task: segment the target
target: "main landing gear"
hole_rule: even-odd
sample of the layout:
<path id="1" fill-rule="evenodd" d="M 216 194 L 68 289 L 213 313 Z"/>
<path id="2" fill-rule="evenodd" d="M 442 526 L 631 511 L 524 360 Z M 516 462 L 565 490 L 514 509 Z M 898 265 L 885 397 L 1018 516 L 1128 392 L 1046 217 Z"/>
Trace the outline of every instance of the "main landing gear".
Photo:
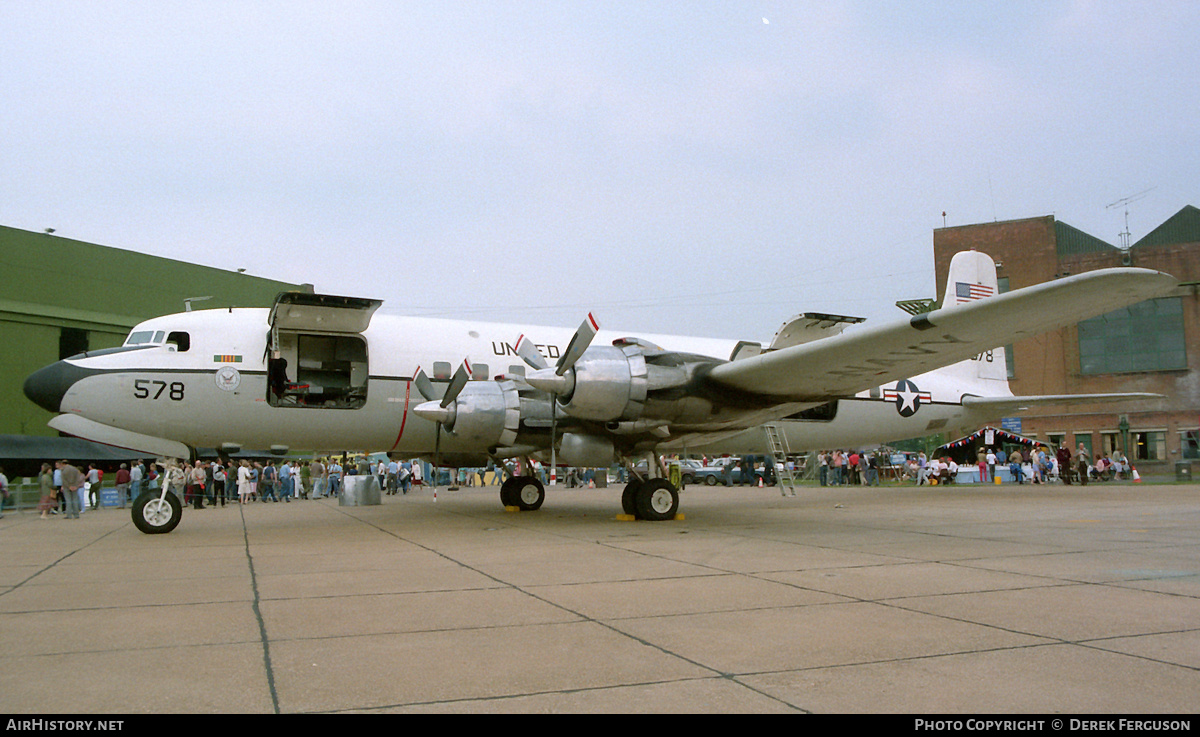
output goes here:
<path id="1" fill-rule="evenodd" d="M 501 485 L 501 502 L 506 507 L 517 507 L 523 511 L 534 511 L 540 508 L 545 498 L 545 492 L 544 487 L 540 480 L 532 476 L 514 476 L 506 479 Z"/>
<path id="2" fill-rule="evenodd" d="M 661 476 L 652 478 L 639 476 L 631 467 L 632 480 L 627 484 L 622 494 L 622 509 L 625 514 L 640 520 L 663 521 L 675 519 L 679 508 L 679 489 L 668 479 Z M 545 489 L 541 481 L 535 476 L 509 476 L 502 482 L 500 492 L 502 504 L 506 507 L 515 507 L 523 511 L 535 511 L 541 507 L 545 499 Z M 662 472 L 662 467 L 657 458 L 651 455 L 652 467 Z"/>
<path id="3" fill-rule="evenodd" d="M 638 519 L 654 521 L 662 521 L 674 519 L 679 507 L 679 492 L 667 478 L 655 478 L 642 480 L 635 477 L 626 486 L 622 496 L 622 506 L 625 513 Z"/>

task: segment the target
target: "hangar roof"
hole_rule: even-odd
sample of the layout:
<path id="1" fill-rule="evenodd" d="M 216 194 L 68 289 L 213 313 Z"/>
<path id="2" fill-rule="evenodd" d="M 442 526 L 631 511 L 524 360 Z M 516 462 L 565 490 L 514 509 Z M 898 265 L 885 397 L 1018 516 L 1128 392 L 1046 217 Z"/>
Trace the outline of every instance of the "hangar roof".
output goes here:
<path id="1" fill-rule="evenodd" d="M 1149 233 L 1132 246 L 1133 248 L 1191 243 L 1200 243 L 1200 210 L 1191 205 L 1187 205 L 1174 215 Z"/>

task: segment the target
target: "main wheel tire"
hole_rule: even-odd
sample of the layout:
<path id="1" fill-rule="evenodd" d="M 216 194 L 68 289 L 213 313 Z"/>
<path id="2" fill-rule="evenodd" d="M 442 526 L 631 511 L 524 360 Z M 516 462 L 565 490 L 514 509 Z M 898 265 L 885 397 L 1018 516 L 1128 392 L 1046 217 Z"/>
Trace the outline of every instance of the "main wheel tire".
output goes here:
<path id="1" fill-rule="evenodd" d="M 516 485 L 519 481 L 519 477 L 510 477 L 502 482 L 500 493 L 502 503 L 504 507 L 517 506 L 517 502 L 515 492 Z"/>
<path id="2" fill-rule="evenodd" d="M 622 509 L 625 514 L 639 518 L 636 500 L 638 490 L 644 485 L 641 481 L 634 479 L 627 484 L 622 494 Z"/>
<path id="3" fill-rule="evenodd" d="M 639 518 L 652 521 L 663 521 L 673 519 L 676 515 L 679 504 L 679 497 L 677 489 L 666 479 L 652 479 L 638 490 L 635 499 Z"/>
<path id="4" fill-rule="evenodd" d="M 519 481 L 514 486 L 511 494 L 517 506 L 523 511 L 536 511 L 541 507 L 545 497 L 544 487 L 538 479 L 533 477 L 520 477 Z"/>
<path id="5" fill-rule="evenodd" d="M 177 496 L 169 492 L 163 495 L 157 490 L 149 490 L 140 494 L 134 502 L 131 510 L 132 520 L 136 527 L 145 534 L 162 534 L 171 532 L 180 522 L 182 514 L 182 505 Z"/>

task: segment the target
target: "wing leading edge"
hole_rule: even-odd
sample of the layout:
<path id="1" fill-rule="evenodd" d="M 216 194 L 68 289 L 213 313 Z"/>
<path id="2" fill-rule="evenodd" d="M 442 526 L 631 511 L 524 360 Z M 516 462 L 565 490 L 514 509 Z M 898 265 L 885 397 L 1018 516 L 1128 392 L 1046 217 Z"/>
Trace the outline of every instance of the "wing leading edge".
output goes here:
<path id="1" fill-rule="evenodd" d="M 1112 268 L 1083 273 L 961 305 L 945 307 L 903 321 L 877 326 L 865 326 L 831 337 L 715 366 L 708 378 L 721 388 L 797 401 L 821 401 L 833 397 L 848 396 L 893 380 L 904 378 L 962 361 L 998 346 L 1069 325 L 1144 300 L 1165 295 L 1177 287 L 1179 282 L 1170 274 L 1141 268 Z"/>

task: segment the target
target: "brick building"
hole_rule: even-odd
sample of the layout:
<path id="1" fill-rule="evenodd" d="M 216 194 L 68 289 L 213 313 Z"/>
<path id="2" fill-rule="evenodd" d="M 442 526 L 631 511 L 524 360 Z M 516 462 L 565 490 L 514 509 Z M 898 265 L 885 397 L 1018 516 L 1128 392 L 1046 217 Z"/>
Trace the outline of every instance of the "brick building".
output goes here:
<path id="1" fill-rule="evenodd" d="M 1122 449 L 1142 472 L 1175 474 L 1181 461 L 1189 470 L 1200 471 L 1200 298 L 1196 295 L 1200 276 L 1200 210 L 1189 205 L 1125 251 L 1049 216 L 1011 221 L 942 228 L 933 232 L 938 295 L 943 294 L 950 260 L 957 251 L 973 249 L 987 253 L 997 262 L 1001 291 L 1015 289 L 1090 270 L 1121 266 L 1136 266 L 1168 272 L 1184 283 L 1175 294 L 1146 302 L 1006 347 L 1011 390 L 1018 395 L 1124 392 L 1155 392 L 1168 399 L 1115 405 L 1040 407 L 1022 415 L 1019 432 L 1057 445 L 1067 441 L 1074 449 L 1082 442 L 1093 454 Z"/>

